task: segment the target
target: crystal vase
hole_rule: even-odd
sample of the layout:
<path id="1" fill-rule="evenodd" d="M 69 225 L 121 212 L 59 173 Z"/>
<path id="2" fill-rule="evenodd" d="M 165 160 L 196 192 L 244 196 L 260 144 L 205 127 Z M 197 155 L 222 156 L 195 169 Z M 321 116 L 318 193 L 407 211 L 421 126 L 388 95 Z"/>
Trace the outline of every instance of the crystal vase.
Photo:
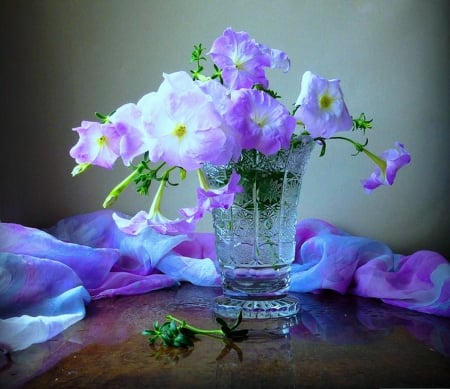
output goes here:
<path id="1" fill-rule="evenodd" d="M 255 150 L 245 150 L 239 160 L 222 166 L 206 165 L 203 169 L 210 187 L 220 187 L 227 183 L 233 169 L 241 176 L 240 184 L 244 190 L 235 196 L 234 204 L 227 209 L 222 208 L 214 209 L 212 213 L 217 257 L 221 271 L 223 295 L 216 298 L 213 309 L 217 315 L 228 318 L 235 318 L 241 311 L 244 318 L 271 319 L 295 315 L 299 309 L 298 300 L 289 294 L 291 268 L 295 254 L 295 228 L 297 220 L 297 207 L 304 170 L 314 144 L 310 139 L 300 137 L 291 143 L 290 149 L 283 149 L 273 155 L 267 156 Z"/>

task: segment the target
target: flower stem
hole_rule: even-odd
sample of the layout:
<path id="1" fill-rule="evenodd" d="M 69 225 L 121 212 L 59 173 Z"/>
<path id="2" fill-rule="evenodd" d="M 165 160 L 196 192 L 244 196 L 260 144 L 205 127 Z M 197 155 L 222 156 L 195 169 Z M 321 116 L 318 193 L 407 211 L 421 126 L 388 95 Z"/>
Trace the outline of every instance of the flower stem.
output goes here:
<path id="1" fill-rule="evenodd" d="M 149 210 L 149 218 L 153 218 L 156 214 L 160 213 L 160 208 L 164 192 L 166 185 L 169 180 L 170 173 L 174 170 L 178 168 L 177 166 L 173 166 L 166 170 L 162 175 L 160 179 L 160 184 L 156 193 L 153 200 Z M 162 165 L 158 168 L 158 170 L 160 169 Z"/>
<path id="2" fill-rule="evenodd" d="M 225 335 L 223 331 L 219 329 L 213 330 L 207 330 L 196 327 L 186 323 L 185 321 L 176 318 L 171 315 L 167 315 L 166 318 L 168 320 L 172 320 L 180 324 L 185 328 L 197 334 L 205 335 L 210 336 L 216 337 L 219 336 L 221 337 L 226 336 Z"/>
<path id="3" fill-rule="evenodd" d="M 370 158 L 381 170 L 384 175 L 386 170 L 387 165 L 385 161 L 377 156 L 367 149 L 366 150 L 365 146 L 351 139 L 344 137 L 338 136 L 334 136 L 329 138 L 330 139 L 338 139 L 347 141 L 353 144 L 356 149 L 359 152 L 357 153 L 362 152 Z"/>
<path id="4" fill-rule="evenodd" d="M 202 170 L 201 169 L 197 169 L 197 175 L 199 182 L 201 188 L 206 191 L 210 188 L 205 176 Z"/>
<path id="5" fill-rule="evenodd" d="M 163 194 L 165 189 L 166 183 L 168 176 L 167 172 L 165 172 L 162 177 L 157 191 L 155 195 L 149 210 L 149 218 L 153 218 L 156 214 L 160 212 L 161 200 L 162 202 Z"/>

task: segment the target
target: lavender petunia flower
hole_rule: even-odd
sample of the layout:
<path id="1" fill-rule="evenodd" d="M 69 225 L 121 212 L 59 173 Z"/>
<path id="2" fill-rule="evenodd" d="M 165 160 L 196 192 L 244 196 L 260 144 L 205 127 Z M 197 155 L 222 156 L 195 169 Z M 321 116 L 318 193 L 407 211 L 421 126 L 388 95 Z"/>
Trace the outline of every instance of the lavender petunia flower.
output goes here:
<path id="1" fill-rule="evenodd" d="M 112 216 L 118 228 L 123 232 L 130 235 L 140 235 L 146 228 L 150 227 L 159 233 L 165 235 L 172 235 L 187 234 L 193 232 L 195 228 L 194 218 L 187 219 L 178 218 L 173 220 L 167 218 L 158 211 L 154 212 L 152 216 L 144 211 L 140 211 L 130 219 L 122 217 L 115 213 Z"/>
<path id="2" fill-rule="evenodd" d="M 205 81 L 195 81 L 196 85 L 210 98 L 221 117 L 223 119 L 225 118 L 227 113 L 231 107 L 230 91 L 220 83 L 213 80 L 209 80 Z M 237 162 L 239 158 L 242 150 L 237 141 L 232 130 L 227 122 L 223 120 L 221 128 L 226 135 L 226 142 L 223 147 L 223 149 L 228 151 L 228 153 L 224 153 L 217 158 L 216 161 L 209 161 L 217 164 L 224 164 L 229 162 L 230 158 Z"/>
<path id="3" fill-rule="evenodd" d="M 210 212 L 216 208 L 228 208 L 233 204 L 236 193 L 242 192 L 242 188 L 239 184 L 240 179 L 240 175 L 233 171 L 228 183 L 222 187 L 213 189 L 208 186 L 201 170 L 197 171 L 201 185 L 197 190 L 197 204 L 195 207 L 179 209 L 179 211 L 185 218 L 185 219 L 191 223 L 196 223 L 204 216 L 205 212 Z"/>
<path id="4" fill-rule="evenodd" d="M 144 211 L 140 211 L 130 218 L 123 217 L 116 213 L 112 214 L 112 217 L 119 230 L 129 235 L 137 235 L 141 233 L 144 229 L 148 227 L 147 217 L 147 213 Z"/>
<path id="5" fill-rule="evenodd" d="M 150 159 L 154 161 L 163 161 L 173 166 L 180 166 L 187 170 L 193 170 L 199 168 L 204 162 L 221 163 L 228 162 L 233 151 L 227 148 L 227 136 L 222 128 L 223 120 L 211 100 L 194 82 L 186 72 L 178 72 L 164 75 L 164 81 L 156 94 L 155 101 L 148 107 L 148 111 L 144 112 L 144 117 L 151 117 L 151 132 L 154 142 L 149 149 Z"/>
<path id="6" fill-rule="evenodd" d="M 409 152 L 405 149 L 404 145 L 399 142 L 395 142 L 396 148 L 385 150 L 380 157 L 369 155 L 377 164 L 374 171 L 368 179 L 361 181 L 366 192 L 369 193 L 381 185 L 393 185 L 398 170 L 404 166 L 410 163 L 411 159 Z"/>
<path id="7" fill-rule="evenodd" d="M 112 124 L 108 123 L 101 124 L 97 122 L 83 121 L 80 127 L 72 129 L 78 133 L 80 138 L 76 144 L 71 148 L 70 153 L 71 157 L 75 159 L 78 164 L 91 164 L 100 166 L 106 168 L 112 168 L 120 153 L 120 143 L 122 135 L 122 131 Z"/>
<path id="8" fill-rule="evenodd" d="M 277 152 L 282 148 L 288 148 L 290 144 L 290 138 L 295 129 L 296 124 L 295 120 L 284 106 L 265 92 L 252 89 L 233 91 L 231 95 L 233 105 L 227 115 L 227 119 L 236 132 L 236 136 L 240 141 L 241 147 L 245 149 L 255 149 L 267 155 L 273 154 Z"/>
<path id="9" fill-rule="evenodd" d="M 270 56 L 271 60 L 270 68 L 275 69 L 280 69 L 285 73 L 289 71 L 290 67 L 290 60 L 286 52 L 282 51 L 278 49 L 273 49 L 266 46 L 262 44 L 258 43 L 258 46 L 263 53 L 266 53 Z"/>
<path id="10" fill-rule="evenodd" d="M 301 91 L 296 103 L 299 107 L 295 114 L 295 118 L 302 122 L 309 133 L 313 138 L 320 137 L 328 138 L 338 131 L 346 131 L 351 129 L 353 124 L 352 119 L 347 109 L 339 83 L 339 80 L 327 80 L 308 71 L 303 74 L 301 85 Z"/>
<path id="11" fill-rule="evenodd" d="M 142 113 L 136 104 L 128 103 L 118 108 L 112 116 L 109 119 L 123 135 L 120 142 L 120 154 L 125 165 L 129 166 L 134 158 L 144 153 L 148 147 L 148 138 L 143 130 L 142 121 Z"/>
<path id="12" fill-rule="evenodd" d="M 224 187 L 214 189 L 208 188 L 209 189 L 197 188 L 197 195 L 199 207 L 208 212 L 215 208 L 229 208 L 233 204 L 235 195 L 237 193 L 242 192 L 242 188 L 239 184 L 240 179 L 240 175 L 233 171 L 229 181 Z"/>
<path id="13" fill-rule="evenodd" d="M 222 77 L 226 85 L 232 89 L 249 88 L 258 83 L 267 89 L 268 81 L 265 75 L 264 67 L 270 67 L 272 63 L 270 53 L 260 48 L 258 43 L 249 37 L 249 34 L 245 32 L 234 32 L 231 28 L 227 28 L 222 35 L 215 40 L 209 53 L 213 61 L 218 67 L 222 69 Z"/>

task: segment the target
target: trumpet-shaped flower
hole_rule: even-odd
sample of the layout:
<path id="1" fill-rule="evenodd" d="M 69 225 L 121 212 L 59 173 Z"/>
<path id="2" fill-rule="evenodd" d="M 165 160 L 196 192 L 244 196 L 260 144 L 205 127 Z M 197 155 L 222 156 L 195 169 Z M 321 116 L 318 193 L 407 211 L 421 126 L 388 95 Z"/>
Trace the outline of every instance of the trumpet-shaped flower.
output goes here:
<path id="1" fill-rule="evenodd" d="M 151 118 L 151 127 L 150 131 L 154 141 L 149 150 L 150 160 L 155 161 L 163 161 L 173 166 L 180 166 L 187 170 L 198 169 L 204 162 L 221 163 L 227 162 L 230 158 L 232 151 L 227 148 L 227 136 L 222 127 L 223 119 L 208 96 L 192 81 L 186 71 L 164 75 L 165 80 L 156 94 L 155 100 L 144 115 Z"/>
<path id="2" fill-rule="evenodd" d="M 227 28 L 222 35 L 215 40 L 209 53 L 213 61 L 218 67 L 222 69 L 222 77 L 226 85 L 232 89 L 249 88 L 258 83 L 267 89 L 268 81 L 265 75 L 264 67 L 271 67 L 272 61 L 270 54 L 267 50 L 262 50 L 258 43 L 251 39 L 248 33 L 244 32 L 234 32 L 231 28 Z"/>
<path id="3" fill-rule="evenodd" d="M 338 131 L 346 131 L 351 129 L 353 124 L 352 119 L 347 109 L 339 83 L 339 80 L 327 80 L 308 71 L 303 74 L 301 85 L 301 91 L 296 103 L 299 107 L 295 114 L 295 118 L 302 122 L 305 126 L 306 131 L 314 138 L 319 137 L 328 138 Z"/>
<path id="4" fill-rule="evenodd" d="M 160 211 L 156 212 L 152 215 L 144 211 L 140 211 L 130 219 L 122 217 L 115 213 L 112 216 L 118 228 L 123 232 L 130 235 L 138 235 L 146 228 L 150 227 L 159 233 L 165 235 L 170 235 L 187 234 L 193 232 L 195 228 L 195 224 L 190 222 L 190 220 L 178 218 L 173 220 L 166 218 Z"/>
<path id="5" fill-rule="evenodd" d="M 277 152 L 282 148 L 289 148 L 291 136 L 295 130 L 296 122 L 294 118 L 290 115 L 286 107 L 273 98 L 268 94 L 262 91 L 251 89 L 243 89 L 238 91 L 233 91 L 231 96 L 233 104 L 228 113 L 227 118 L 229 122 L 236 132 L 236 136 L 240 141 L 241 147 L 245 149 L 255 149 L 267 155 L 273 154 Z"/>
<path id="6" fill-rule="evenodd" d="M 72 129 L 79 133 L 79 141 L 71 148 L 70 153 L 71 157 L 75 159 L 78 164 L 90 164 L 100 166 L 106 168 L 112 168 L 116 160 L 120 154 L 120 142 L 123 134 L 121 129 L 110 123 L 103 123 L 83 121 L 80 127 Z"/>
<path id="7" fill-rule="evenodd" d="M 369 193 L 381 185 L 387 185 L 391 186 L 394 182 L 398 170 L 404 166 L 410 163 L 411 159 L 409 152 L 405 149 L 404 145 L 399 142 L 395 142 L 396 148 L 385 150 L 380 157 L 375 157 L 370 156 L 377 164 L 374 171 L 368 179 L 361 181 L 366 192 Z"/>

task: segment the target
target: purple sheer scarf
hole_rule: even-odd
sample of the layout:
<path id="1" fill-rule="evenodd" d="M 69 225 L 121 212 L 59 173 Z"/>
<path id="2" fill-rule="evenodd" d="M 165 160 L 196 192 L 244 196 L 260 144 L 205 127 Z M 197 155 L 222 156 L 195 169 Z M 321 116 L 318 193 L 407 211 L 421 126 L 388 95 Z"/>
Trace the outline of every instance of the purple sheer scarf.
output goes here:
<path id="1" fill-rule="evenodd" d="M 32 344 L 47 340 L 85 316 L 85 305 L 92 299 L 144 293 L 171 286 L 183 281 L 202 286 L 221 286 L 215 255 L 213 234 L 200 232 L 191 236 L 163 236 L 149 228 L 137 236 L 127 235 L 118 230 L 112 219 L 112 211 L 99 211 L 63 219 L 47 231 L 6 223 L 0 223 L 0 347 L 9 350 L 21 350 Z M 380 299 L 386 303 L 426 313 L 450 317 L 450 263 L 436 252 L 420 251 L 407 256 L 395 254 L 384 244 L 364 237 L 353 236 L 323 221 L 316 219 L 307 219 L 298 222 L 296 238 L 297 249 L 293 270 L 291 290 L 295 292 L 318 292 L 327 290 Z"/>

